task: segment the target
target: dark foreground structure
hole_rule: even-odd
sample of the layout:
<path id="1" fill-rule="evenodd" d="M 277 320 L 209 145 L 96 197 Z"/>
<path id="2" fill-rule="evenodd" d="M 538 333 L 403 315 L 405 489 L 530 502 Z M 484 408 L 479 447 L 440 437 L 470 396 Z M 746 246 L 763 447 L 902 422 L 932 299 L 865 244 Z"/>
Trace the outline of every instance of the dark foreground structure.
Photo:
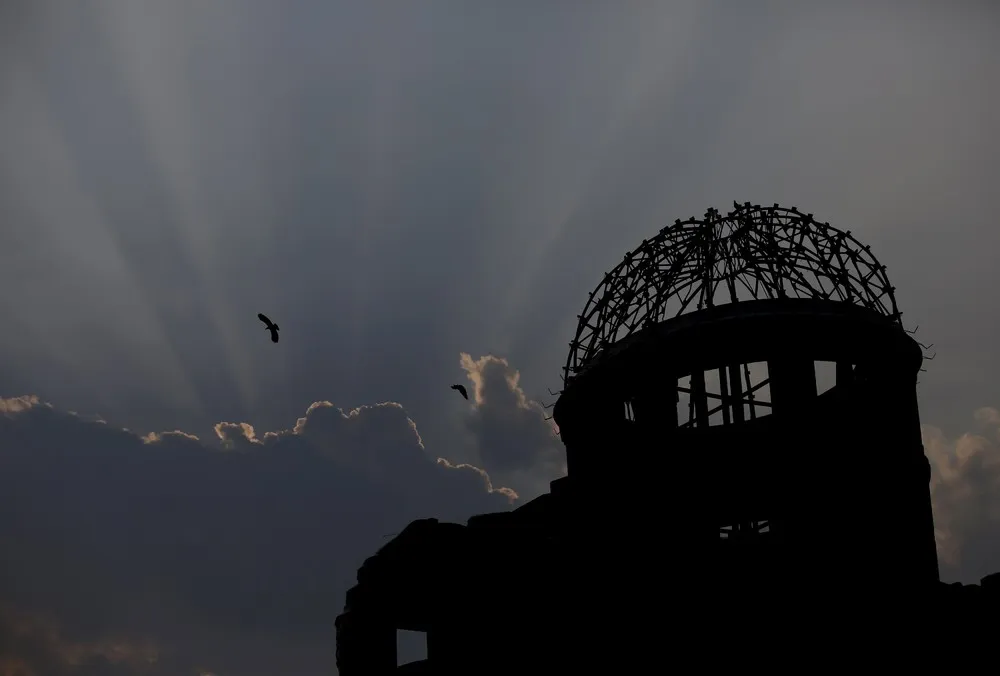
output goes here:
<path id="1" fill-rule="evenodd" d="M 794 644 L 818 643 L 844 652 L 870 635 L 888 650 L 887 624 L 916 642 L 935 617 L 980 607 L 984 599 L 1000 596 L 990 576 L 981 586 L 945 585 L 939 579 L 929 484 L 931 470 L 921 442 L 915 382 L 924 357 L 920 346 L 905 329 L 883 266 L 851 236 L 796 210 L 746 204 L 725 215 L 714 210 L 664 229 L 627 256 L 590 295 L 571 346 L 562 391 L 554 413 L 567 454 L 568 475 L 551 483 L 551 491 L 509 512 L 475 516 L 465 525 L 417 520 L 363 565 L 337 624 L 337 662 L 341 675 L 420 674 L 645 673 L 665 661 L 716 666 L 736 655 L 743 664 L 768 664 Z M 396 629 L 427 632 L 427 660 L 396 668 Z"/>

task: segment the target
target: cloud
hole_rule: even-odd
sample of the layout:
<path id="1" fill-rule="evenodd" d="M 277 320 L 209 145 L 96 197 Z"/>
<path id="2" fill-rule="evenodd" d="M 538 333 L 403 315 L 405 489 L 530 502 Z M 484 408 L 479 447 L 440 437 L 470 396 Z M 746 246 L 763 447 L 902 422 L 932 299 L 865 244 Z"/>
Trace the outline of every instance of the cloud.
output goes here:
<path id="1" fill-rule="evenodd" d="M 6 561 L 0 582 L 2 666 L 10 673 L 55 675 L 78 673 L 141 674 L 192 673 L 195 668 L 221 675 L 325 674 L 333 672 L 332 625 L 359 565 L 412 519 L 429 517 L 462 522 L 472 514 L 509 509 L 517 493 L 493 483 L 484 468 L 429 455 L 416 426 L 399 403 L 387 402 L 344 411 L 325 401 L 313 403 L 293 427 L 261 434 L 246 422 L 217 424 L 215 439 L 203 440 L 181 431 L 141 435 L 62 411 L 33 396 L 0 400 L 0 541 Z"/>
<path id="2" fill-rule="evenodd" d="M 99 420 L 64 412 L 32 395 L 0 400 L 0 541 L 5 553 L 5 575 L 0 578 L 0 674 L 32 676 L 89 673 L 113 675 L 199 673 L 262 675 L 332 673 L 332 624 L 359 564 L 411 520 L 428 516 L 463 521 L 471 514 L 508 509 L 518 494 L 497 477 L 525 477 L 529 492 L 544 484 L 541 474 L 561 472 L 558 441 L 541 405 L 525 396 L 516 372 L 504 358 L 463 354 L 460 359 L 471 386 L 469 407 L 460 416 L 480 463 L 459 462 L 430 452 L 406 409 L 393 401 L 343 410 L 326 401 L 314 402 L 290 428 L 260 433 L 249 423 L 219 423 L 207 441 L 179 430 L 141 436 Z M 972 582 L 1000 568 L 1000 550 L 992 538 L 1000 513 L 1000 409 L 983 407 L 974 412 L 975 429 L 952 439 L 930 424 L 921 429 L 933 470 L 931 486 L 943 579 Z"/>
<path id="3" fill-rule="evenodd" d="M 48 617 L 22 612 L 8 606 L 0 606 L 0 676 L 66 676 L 83 673 L 99 676 L 126 676 L 130 674 L 142 674 L 150 676 L 168 676 L 170 665 L 163 665 L 155 645 L 147 640 L 130 640 L 119 636 L 98 641 L 84 642 L 67 640 L 61 633 L 58 624 Z"/>
<path id="4" fill-rule="evenodd" d="M 160 432 L 161 433 L 152 432 L 141 438 L 144 443 L 156 443 L 171 439 L 182 440 L 187 440 L 191 442 L 201 442 L 197 436 L 179 430 Z"/>
<path id="5" fill-rule="evenodd" d="M 1000 520 L 1000 409 L 984 407 L 975 411 L 976 430 L 951 439 L 939 428 L 927 425 L 922 426 L 923 443 L 932 467 L 931 487 L 937 544 L 943 579 L 976 582 L 984 576 L 1000 570 L 1000 545 L 995 537 Z"/>
<path id="6" fill-rule="evenodd" d="M 471 471 L 480 475 L 488 492 L 496 492 L 502 495 L 506 495 L 512 502 L 520 497 L 513 489 L 505 487 L 498 488 L 494 488 L 488 474 L 482 469 L 466 463 L 462 463 L 454 464 L 444 458 L 438 458 L 437 463 L 450 469 Z"/>
<path id="7" fill-rule="evenodd" d="M 473 441 L 477 462 L 488 469 L 496 479 L 535 495 L 548 490 L 548 482 L 566 474 L 564 450 L 555 425 L 548 421 L 546 412 L 541 404 L 528 398 L 520 385 L 520 375 L 505 358 L 489 355 L 474 359 L 468 353 L 461 353 L 460 364 L 472 386 L 470 390 L 472 405 L 463 422 Z"/>
<path id="8" fill-rule="evenodd" d="M 40 406 L 50 406 L 49 404 L 40 402 L 39 398 L 33 395 L 8 398 L 0 398 L 0 412 L 8 416 L 18 413 Z"/>
<path id="9" fill-rule="evenodd" d="M 232 450 L 237 449 L 244 450 L 248 450 L 253 446 L 262 444 L 262 440 L 258 439 L 253 426 L 247 423 L 239 423 L 219 422 L 213 428 L 218 439 L 224 448 Z"/>

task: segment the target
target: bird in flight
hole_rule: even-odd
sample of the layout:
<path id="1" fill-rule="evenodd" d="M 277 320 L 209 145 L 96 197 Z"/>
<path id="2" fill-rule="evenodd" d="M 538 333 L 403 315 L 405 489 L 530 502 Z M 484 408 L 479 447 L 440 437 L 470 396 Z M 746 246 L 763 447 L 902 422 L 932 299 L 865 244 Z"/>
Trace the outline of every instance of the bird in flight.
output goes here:
<path id="1" fill-rule="evenodd" d="M 277 343 L 279 340 L 279 326 L 271 321 L 268 317 L 261 313 L 258 313 L 258 317 L 265 325 L 266 330 L 270 331 L 272 342 Z"/>
<path id="2" fill-rule="evenodd" d="M 468 394 L 466 389 L 463 385 L 459 384 L 451 385 L 451 389 L 456 390 L 468 401 Z"/>

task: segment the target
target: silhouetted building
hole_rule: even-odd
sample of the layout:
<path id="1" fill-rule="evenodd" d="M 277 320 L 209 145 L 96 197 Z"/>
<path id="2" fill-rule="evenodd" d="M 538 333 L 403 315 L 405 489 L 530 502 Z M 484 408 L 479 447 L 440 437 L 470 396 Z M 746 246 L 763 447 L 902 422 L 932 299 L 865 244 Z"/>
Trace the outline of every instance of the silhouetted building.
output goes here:
<path id="1" fill-rule="evenodd" d="M 417 520 L 364 564 L 337 623 L 338 665 L 342 676 L 396 673 L 396 629 L 427 632 L 427 660 L 402 667 L 398 673 L 512 674 L 542 670 L 641 673 L 664 659 L 666 650 L 709 662 L 738 645 L 773 646 L 797 632 L 822 633 L 812 621 L 850 610 L 852 630 L 913 606 L 914 622 L 932 607 L 997 592 L 992 577 L 975 587 L 940 584 L 929 486 L 930 469 L 921 441 L 916 384 L 923 357 L 921 347 L 904 328 L 884 266 L 850 235 L 792 209 L 743 205 L 725 216 L 712 209 L 701 219 L 678 221 L 627 255 L 590 296 L 573 339 L 554 416 L 567 452 L 568 475 L 551 483 L 551 491 L 509 512 L 473 516 L 466 525 Z M 876 620 L 857 611 L 884 602 Z"/>

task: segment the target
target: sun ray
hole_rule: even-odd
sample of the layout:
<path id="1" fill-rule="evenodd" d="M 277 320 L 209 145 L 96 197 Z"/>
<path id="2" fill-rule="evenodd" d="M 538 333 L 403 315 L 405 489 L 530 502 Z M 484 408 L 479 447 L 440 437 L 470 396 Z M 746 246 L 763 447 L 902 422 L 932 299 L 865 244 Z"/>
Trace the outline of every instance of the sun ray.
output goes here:
<path id="1" fill-rule="evenodd" d="M 567 152 L 554 152 L 545 139 L 559 137 L 558 130 L 572 118 L 574 111 L 569 107 L 552 118 L 534 148 L 538 158 L 523 163 L 526 171 L 552 164 L 550 158 L 560 158 L 559 165 L 551 168 L 543 178 L 523 179 L 523 184 L 544 191 L 539 199 L 525 200 L 523 193 L 509 196 L 500 207 L 516 221 L 533 220 L 539 224 L 519 266 L 519 274 L 511 282 L 503 308 L 498 317 L 500 325 L 509 325 L 533 293 L 539 277 L 576 218 L 586 206 L 587 197 L 605 170 L 616 143 L 653 94 L 685 78 L 691 65 L 684 55 L 695 46 L 704 17 L 704 10 L 690 2 L 685 8 L 671 7 L 670 23 L 649 18 L 637 22 L 633 53 L 627 60 L 617 93 L 609 98 L 612 102 L 596 139 L 588 143 L 591 150 L 585 160 L 572 165 L 566 162 Z M 517 214 L 527 204 L 533 207 L 529 214 Z M 670 26 L 664 35 L 664 25 Z"/>
<path id="2" fill-rule="evenodd" d="M 124 79 L 138 110 L 147 145 L 170 198 L 174 225 L 178 230 L 180 242 L 198 274 L 198 282 L 208 313 L 209 328 L 221 339 L 226 365 L 246 410 L 252 406 L 257 394 L 252 373 L 251 356 L 245 340 L 241 339 L 241 322 L 235 321 L 219 282 L 215 264 L 220 255 L 213 236 L 217 230 L 199 192 L 199 170 L 191 144 L 194 137 L 189 116 L 190 97 L 184 83 L 185 58 L 190 52 L 186 38 L 191 19 L 180 4 L 162 4 L 116 3 L 105 6 L 102 25 L 124 69 Z"/>
<path id="3" fill-rule="evenodd" d="M 34 78 L 20 70 L 5 83 L 11 95 L 4 114 L 20 116 L 16 123 L 2 126 L 19 130 L 17 146 L 23 150 L 17 171 L 7 177 L 31 221 L 29 244 L 43 254 L 23 277 L 6 282 L 22 288 L 22 297 L 12 297 L 19 307 L 13 311 L 54 359 L 77 364 L 74 368 L 80 374 L 81 363 L 90 363 L 108 348 L 98 349 L 93 341 L 111 340 L 122 360 L 134 360 L 147 378 L 156 380 L 175 405 L 196 406 L 201 403 L 176 354 L 165 339 L 162 324 L 129 276 L 121 251 L 109 235 L 99 207 L 80 183 L 78 170 Z M 84 321 L 98 326 L 96 335 L 74 335 L 74 330 Z M 26 307 L 21 301 L 31 292 L 38 297 Z M 3 265 L 3 275 L 17 269 Z M 29 251 L 22 246 L 10 253 Z M 86 278 L 86 288 L 79 285 Z"/>
<path id="4" fill-rule="evenodd" d="M 355 256 L 357 260 L 374 262 L 382 243 L 380 239 L 392 226 L 394 193 L 400 173 L 393 159 L 401 138 L 405 138 L 407 131 L 400 98 L 402 71 L 405 58 L 404 41 L 390 41 L 391 47 L 367 51 L 368 94 L 361 190 L 361 210 L 360 221 L 356 226 Z M 349 336 L 354 354 L 363 354 L 367 334 L 369 313 L 374 294 L 372 279 L 366 275 L 354 278 L 351 296 Z M 368 363 L 360 359 L 352 362 L 352 376 L 357 378 Z"/>

